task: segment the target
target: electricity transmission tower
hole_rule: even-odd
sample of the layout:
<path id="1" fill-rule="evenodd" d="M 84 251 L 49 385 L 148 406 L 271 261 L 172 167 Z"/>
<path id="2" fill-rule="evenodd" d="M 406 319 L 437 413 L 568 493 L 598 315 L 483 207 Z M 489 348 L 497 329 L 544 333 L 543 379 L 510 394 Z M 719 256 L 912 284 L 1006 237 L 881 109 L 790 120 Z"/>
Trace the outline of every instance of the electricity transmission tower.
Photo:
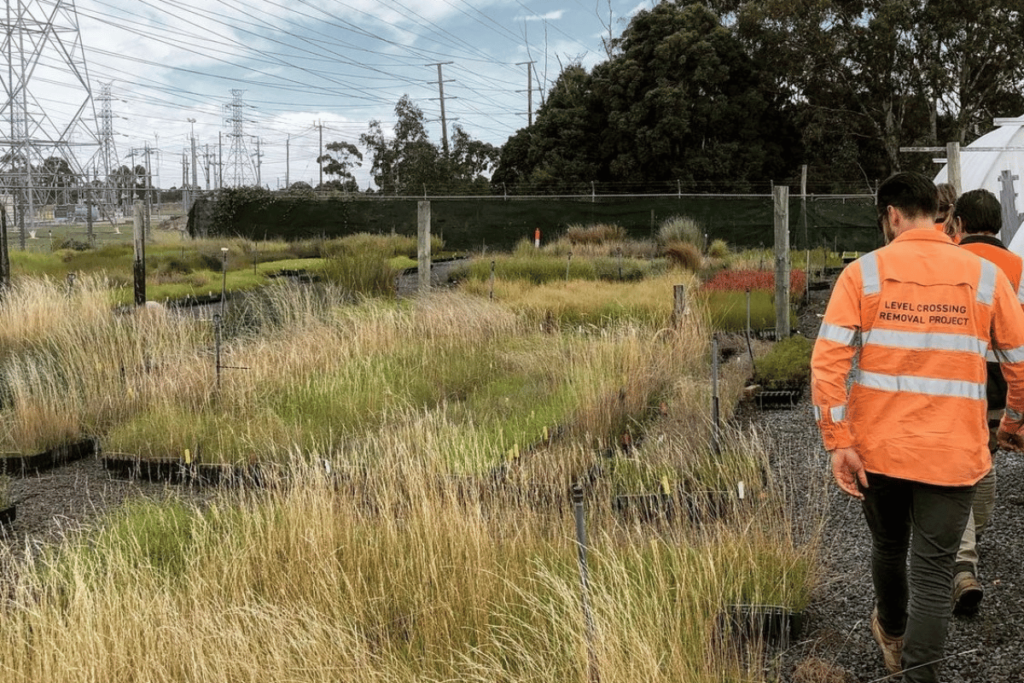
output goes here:
<path id="1" fill-rule="evenodd" d="M 225 121 L 230 124 L 230 131 L 228 135 L 231 141 L 228 160 L 228 167 L 230 171 L 230 184 L 235 187 L 240 187 L 252 185 L 256 182 L 256 175 L 251 155 L 248 150 L 247 139 L 244 128 L 246 121 L 244 114 L 246 106 L 243 97 L 244 90 L 232 89 L 233 101 L 224 107 L 230 112 L 230 116 Z"/>
<path id="2" fill-rule="evenodd" d="M 111 104 L 113 100 L 111 93 L 112 83 L 101 83 L 99 99 L 100 104 L 99 123 L 99 134 L 98 138 L 99 148 L 93 160 L 94 167 L 98 165 L 98 171 L 102 173 L 104 191 L 101 200 L 104 215 L 111 211 L 119 202 L 116 190 L 110 182 L 112 175 L 118 168 L 118 156 L 116 147 L 113 123 L 114 116 Z"/>
<path id="3" fill-rule="evenodd" d="M 26 219 L 32 226 L 37 218 L 37 210 L 45 203 L 58 203 L 58 186 L 63 186 L 66 203 L 68 187 L 86 175 L 73 149 L 77 147 L 98 147 L 99 140 L 86 115 L 95 122 L 96 116 L 74 0 L 7 0 L 5 10 L 0 10 L 0 74 L 4 97 L 0 105 L 0 200 L 12 206 L 18 221 L 23 249 L 25 244 Z"/>

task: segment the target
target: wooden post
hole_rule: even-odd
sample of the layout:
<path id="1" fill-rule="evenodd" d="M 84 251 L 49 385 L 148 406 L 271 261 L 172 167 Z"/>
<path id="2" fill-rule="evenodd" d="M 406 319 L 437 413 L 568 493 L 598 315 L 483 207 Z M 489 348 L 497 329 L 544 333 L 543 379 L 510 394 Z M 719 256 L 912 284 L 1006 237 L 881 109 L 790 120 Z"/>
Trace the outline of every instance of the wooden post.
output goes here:
<path id="1" fill-rule="evenodd" d="M 788 337 L 790 328 L 790 270 L 789 247 L 789 189 L 786 185 L 773 188 L 774 200 L 775 268 L 776 339 L 781 340 Z"/>
<path id="2" fill-rule="evenodd" d="M 947 145 L 947 169 L 948 181 L 954 188 L 958 198 L 962 192 L 962 182 L 960 152 L 960 142 L 949 142 Z"/>
<path id="3" fill-rule="evenodd" d="M 712 340 L 712 451 L 716 456 L 721 454 L 720 413 L 720 402 L 718 382 L 719 368 L 719 352 L 717 335 L 713 335 Z"/>
<path id="4" fill-rule="evenodd" d="M 7 211 L 5 205 L 0 205 L 0 299 L 10 286 L 10 267 L 8 237 L 8 228 Z"/>
<path id="5" fill-rule="evenodd" d="M 418 286 L 421 293 L 429 291 L 431 280 L 431 225 L 430 202 L 426 200 L 418 201 Z"/>
<path id="6" fill-rule="evenodd" d="M 685 285 L 681 284 L 675 284 L 673 290 L 674 298 L 672 318 L 672 326 L 677 327 L 681 324 L 683 319 L 686 314 L 686 302 Z"/>
<path id="7" fill-rule="evenodd" d="M 134 204 L 133 225 L 134 255 L 133 271 L 134 279 L 134 302 L 136 306 L 144 306 L 146 302 L 145 239 L 143 217 L 143 208 L 141 200 L 135 200 Z"/>
<path id="8" fill-rule="evenodd" d="M 808 225 L 807 208 L 807 185 L 808 165 L 804 164 L 801 168 L 801 220 L 803 229 L 804 247 L 809 247 Z"/>

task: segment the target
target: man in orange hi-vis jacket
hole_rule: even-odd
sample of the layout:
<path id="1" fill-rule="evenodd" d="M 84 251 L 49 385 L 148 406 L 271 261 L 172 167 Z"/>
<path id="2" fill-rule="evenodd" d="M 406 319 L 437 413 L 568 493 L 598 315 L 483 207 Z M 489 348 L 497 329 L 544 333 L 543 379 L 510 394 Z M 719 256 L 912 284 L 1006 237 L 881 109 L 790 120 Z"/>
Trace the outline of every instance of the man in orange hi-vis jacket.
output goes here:
<path id="1" fill-rule="evenodd" d="M 1024 314 L 1005 275 L 995 265 L 953 245 L 949 237 L 933 228 L 937 190 L 930 180 L 918 174 L 900 172 L 880 185 L 876 199 L 879 221 L 888 245 L 857 259 L 839 276 L 812 354 L 812 399 L 836 483 L 844 491 L 860 500 L 872 539 L 871 570 L 876 599 L 870 628 L 891 674 L 902 670 L 907 683 L 936 683 L 951 611 L 950 592 L 956 552 L 967 521 L 977 482 L 992 468 L 986 423 L 986 352 L 990 344 L 999 353 L 1008 387 L 1006 409 L 999 428 L 1000 443 L 1019 450 L 1024 416 Z M 857 364 L 847 396 L 847 382 L 856 354 Z"/>
<path id="2" fill-rule="evenodd" d="M 1006 275 L 1020 302 L 1024 302 L 1024 289 L 1022 283 L 1023 259 L 1006 248 L 998 237 L 1002 224 L 1002 210 L 998 199 L 989 190 L 978 189 L 967 192 L 957 201 L 951 219 L 956 228 L 956 234 L 962 235 L 961 247 L 995 264 Z M 978 482 L 970 516 L 958 550 L 954 572 L 952 599 L 954 614 L 971 614 L 976 612 L 984 594 L 982 586 L 977 577 L 979 559 L 978 542 L 994 511 L 996 491 L 996 472 L 994 468 Z M 987 396 L 988 422 L 990 430 L 994 430 L 1006 405 L 1006 386 L 996 354 L 990 350 L 988 360 Z M 995 450 L 995 435 L 990 432 L 989 448 Z"/>

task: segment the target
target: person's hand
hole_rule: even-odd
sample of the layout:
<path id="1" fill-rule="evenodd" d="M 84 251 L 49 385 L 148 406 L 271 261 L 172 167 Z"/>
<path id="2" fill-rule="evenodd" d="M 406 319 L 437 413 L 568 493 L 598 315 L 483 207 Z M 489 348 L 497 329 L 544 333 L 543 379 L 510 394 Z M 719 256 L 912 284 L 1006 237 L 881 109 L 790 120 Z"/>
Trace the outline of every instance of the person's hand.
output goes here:
<path id="1" fill-rule="evenodd" d="M 839 448 L 832 452 L 831 464 L 834 478 L 839 487 L 848 494 L 862 501 L 864 497 L 857 485 L 858 481 L 863 488 L 868 488 L 866 474 L 862 463 L 856 452 L 851 448 Z"/>
<path id="2" fill-rule="evenodd" d="M 996 439 L 1000 449 L 1009 451 L 1024 452 L 1024 438 L 1019 434 L 1012 434 L 1000 428 L 997 432 Z"/>

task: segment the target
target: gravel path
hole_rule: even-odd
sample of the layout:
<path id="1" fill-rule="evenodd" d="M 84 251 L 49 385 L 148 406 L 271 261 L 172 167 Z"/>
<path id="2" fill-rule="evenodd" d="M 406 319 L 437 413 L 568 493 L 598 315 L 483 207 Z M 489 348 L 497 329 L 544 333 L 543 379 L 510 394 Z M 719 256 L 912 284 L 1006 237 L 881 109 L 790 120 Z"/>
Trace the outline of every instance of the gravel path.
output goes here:
<path id="1" fill-rule="evenodd" d="M 861 682 L 884 680 L 887 674 L 880 653 L 870 634 L 869 617 L 874 602 L 869 563 L 870 541 L 859 503 L 832 486 L 828 462 L 813 418 L 808 391 L 800 405 L 792 411 L 761 412 L 753 421 L 770 437 L 771 457 L 779 477 L 791 487 L 799 521 L 813 524 L 824 515 L 823 574 L 807 611 L 803 638 L 783 655 L 786 673 L 802 683 Z M 999 494 L 993 519 L 981 542 L 979 573 L 986 594 L 976 617 L 951 619 L 942 682 L 947 683 L 1024 683 L 1024 547 L 1024 455 L 1003 452 L 996 455 Z M 812 292 L 812 303 L 801 317 L 800 332 L 813 338 L 830 291 Z M 810 658 L 823 661 L 832 671 L 814 679 L 793 673 L 799 663 Z"/>
<path id="2" fill-rule="evenodd" d="M 0 544 L 16 549 L 28 542 L 35 544 L 59 539 L 63 533 L 75 529 L 133 498 L 145 497 L 156 499 L 182 495 L 182 488 L 163 484 L 113 478 L 103 468 L 99 457 L 89 457 L 70 464 L 35 474 L 11 479 L 11 495 L 17 506 L 15 524 L 0 528 Z"/>

